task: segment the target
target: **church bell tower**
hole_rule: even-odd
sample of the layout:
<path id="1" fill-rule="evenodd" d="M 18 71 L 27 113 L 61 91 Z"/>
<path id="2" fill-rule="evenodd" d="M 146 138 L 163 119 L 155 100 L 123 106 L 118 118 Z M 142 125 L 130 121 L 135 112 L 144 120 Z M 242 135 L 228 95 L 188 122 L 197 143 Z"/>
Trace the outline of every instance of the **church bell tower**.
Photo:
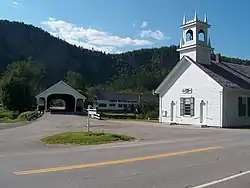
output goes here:
<path id="1" fill-rule="evenodd" d="M 209 30 L 210 26 L 208 23 L 207 16 L 205 15 L 203 20 L 199 19 L 196 12 L 193 20 L 189 21 L 187 21 L 185 16 L 184 14 L 183 21 L 183 22 L 181 26 L 183 33 L 182 37 L 180 41 L 180 45 L 179 49 L 176 50 L 180 52 L 180 59 L 184 56 L 188 56 L 198 63 L 205 64 L 209 65 L 211 62 L 211 51 L 212 53 L 213 49 L 211 46 L 210 38 L 208 36 L 208 28 Z"/>

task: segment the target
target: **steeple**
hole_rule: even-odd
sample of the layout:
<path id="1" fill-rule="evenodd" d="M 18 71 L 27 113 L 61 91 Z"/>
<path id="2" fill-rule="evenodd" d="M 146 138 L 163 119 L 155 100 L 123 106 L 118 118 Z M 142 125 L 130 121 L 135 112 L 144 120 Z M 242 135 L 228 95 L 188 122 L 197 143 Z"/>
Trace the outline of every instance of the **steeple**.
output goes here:
<path id="1" fill-rule="evenodd" d="M 196 10 L 195 11 L 194 21 L 198 21 L 198 18 Z"/>
<path id="2" fill-rule="evenodd" d="M 180 49 L 184 43 L 184 41 L 182 37 L 180 40 Z"/>
<path id="3" fill-rule="evenodd" d="M 186 23 L 186 17 L 184 13 L 183 20 L 183 25 L 187 24 Z"/>
<path id="4" fill-rule="evenodd" d="M 210 39 L 208 36 L 208 28 L 210 28 L 210 26 L 207 22 L 207 17 L 205 14 L 204 20 L 199 20 L 197 14 L 196 10 L 195 12 L 194 19 L 190 21 L 187 21 L 186 18 L 185 13 L 183 19 L 183 23 L 181 26 L 182 31 L 183 29 L 183 34 L 180 41 L 180 46 L 178 50 L 180 53 L 180 59 L 184 56 L 188 56 L 194 60 L 196 62 L 204 64 L 210 64 L 211 62 L 211 53 L 213 50 Z"/>
<path id="5" fill-rule="evenodd" d="M 204 18 L 204 23 L 207 23 L 207 15 L 205 13 Z"/>

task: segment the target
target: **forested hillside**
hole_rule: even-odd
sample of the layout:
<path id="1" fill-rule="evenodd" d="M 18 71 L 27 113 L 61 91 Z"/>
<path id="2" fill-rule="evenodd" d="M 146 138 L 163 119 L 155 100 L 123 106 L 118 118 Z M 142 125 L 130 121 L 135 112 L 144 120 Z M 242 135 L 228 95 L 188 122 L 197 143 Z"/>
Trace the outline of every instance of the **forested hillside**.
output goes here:
<path id="1" fill-rule="evenodd" d="M 95 86 L 99 85 L 121 91 L 128 90 L 129 89 L 137 92 L 155 89 L 161 81 L 174 66 L 178 62 L 179 56 L 176 50 L 177 46 L 137 50 L 120 54 L 107 54 L 100 52 L 79 48 L 64 41 L 54 37 L 41 29 L 33 26 L 18 22 L 12 22 L 5 20 L 0 20 L 0 72 L 6 70 L 8 64 L 17 61 L 25 60 L 32 58 L 42 69 L 43 76 L 39 88 L 46 88 L 60 80 L 63 80 L 69 70 L 75 72 L 79 73 L 82 75 L 84 83 L 89 86 Z M 250 63 L 250 61 L 226 57 L 221 58 L 229 62 Z"/>
<path id="2" fill-rule="evenodd" d="M 23 23 L 14 22 L 10 22 L 6 20 L 2 20 L 0 23 L 0 61 L 1 59 L 0 69 L 1 73 L 6 67 L 6 65 L 12 62 L 26 59 L 32 57 L 32 59 L 37 61 L 44 70 L 46 75 L 42 83 L 44 87 L 53 84 L 57 81 L 62 79 L 68 70 L 79 72 L 83 75 L 85 82 L 91 84 L 103 84 L 115 74 L 115 68 L 116 60 L 111 57 L 99 52 L 93 52 L 89 50 L 76 47 L 52 36 L 48 33 L 31 25 L 27 25 Z"/>

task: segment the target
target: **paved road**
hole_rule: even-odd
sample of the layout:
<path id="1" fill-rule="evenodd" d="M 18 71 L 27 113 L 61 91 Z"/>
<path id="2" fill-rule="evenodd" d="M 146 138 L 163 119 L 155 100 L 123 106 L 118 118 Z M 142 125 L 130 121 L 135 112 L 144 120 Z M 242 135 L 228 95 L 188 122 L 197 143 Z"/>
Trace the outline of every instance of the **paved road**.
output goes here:
<path id="1" fill-rule="evenodd" d="M 0 155 L 4 153 L 19 152 L 25 152 L 47 150 L 51 150 L 51 148 L 46 146 L 39 141 L 42 137 L 62 132 L 71 131 L 86 131 L 86 117 L 69 115 L 50 115 L 46 113 L 39 121 L 36 121 L 28 125 L 19 127 L 0 130 Z M 177 140 L 180 138 L 190 139 L 197 138 L 215 138 L 220 137 L 221 132 L 223 132 L 223 136 L 225 137 L 234 135 L 234 131 L 229 130 L 223 131 L 216 129 L 211 129 L 181 128 L 165 128 L 169 125 L 163 125 L 156 123 L 139 122 L 125 121 L 109 121 L 91 120 L 91 130 L 96 131 L 100 131 L 104 130 L 106 132 L 121 133 L 133 136 L 142 142 L 146 141 L 166 139 L 173 140 Z"/>
<path id="2" fill-rule="evenodd" d="M 30 123 L 28 122 L 24 122 L 20 123 L 1 123 L 0 128 L 0 130 L 2 130 L 14 128 L 22 126 L 27 125 Z"/>
<path id="3" fill-rule="evenodd" d="M 165 125 L 161 125 L 145 123 L 119 122 L 114 121 L 102 122 L 92 122 L 96 130 L 103 129 L 110 132 L 117 132 L 128 133 L 139 138 L 139 141 L 132 143 L 126 143 L 95 146 L 64 148 L 62 147 L 50 148 L 40 143 L 37 139 L 43 136 L 57 132 L 73 130 L 79 130 L 83 125 L 75 125 L 83 120 L 79 117 L 53 116 L 45 116 L 40 120 L 29 125 L 0 131 L 0 187 L 7 188 L 42 188 L 46 187 L 61 188 L 125 188 L 129 187 L 142 188 L 201 188 L 205 187 L 214 188 L 232 188 L 236 187 L 245 188 L 250 188 L 250 171 L 250 130 L 236 130 L 206 129 L 183 127 L 172 128 Z M 74 123 L 69 127 L 69 122 Z"/>

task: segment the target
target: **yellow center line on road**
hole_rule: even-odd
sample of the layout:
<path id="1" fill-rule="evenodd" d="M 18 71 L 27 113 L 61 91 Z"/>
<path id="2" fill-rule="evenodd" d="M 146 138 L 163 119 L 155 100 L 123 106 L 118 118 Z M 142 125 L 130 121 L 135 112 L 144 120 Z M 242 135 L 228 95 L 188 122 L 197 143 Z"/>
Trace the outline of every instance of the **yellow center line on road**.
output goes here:
<path id="1" fill-rule="evenodd" d="M 205 148 L 202 148 L 190 150 L 181 151 L 177 152 L 167 153 L 155 155 L 147 156 L 132 158 L 125 159 L 119 160 L 108 161 L 85 164 L 75 165 L 66 166 L 51 168 L 40 169 L 30 170 L 26 170 L 24 171 L 12 172 L 16 175 L 25 175 L 36 174 L 54 172 L 65 171 L 69 170 L 78 169 L 88 168 L 101 166 L 110 165 L 127 163 L 146 160 L 162 158 L 167 157 L 181 155 L 206 151 L 218 149 L 222 149 L 222 147 L 209 147 Z"/>

